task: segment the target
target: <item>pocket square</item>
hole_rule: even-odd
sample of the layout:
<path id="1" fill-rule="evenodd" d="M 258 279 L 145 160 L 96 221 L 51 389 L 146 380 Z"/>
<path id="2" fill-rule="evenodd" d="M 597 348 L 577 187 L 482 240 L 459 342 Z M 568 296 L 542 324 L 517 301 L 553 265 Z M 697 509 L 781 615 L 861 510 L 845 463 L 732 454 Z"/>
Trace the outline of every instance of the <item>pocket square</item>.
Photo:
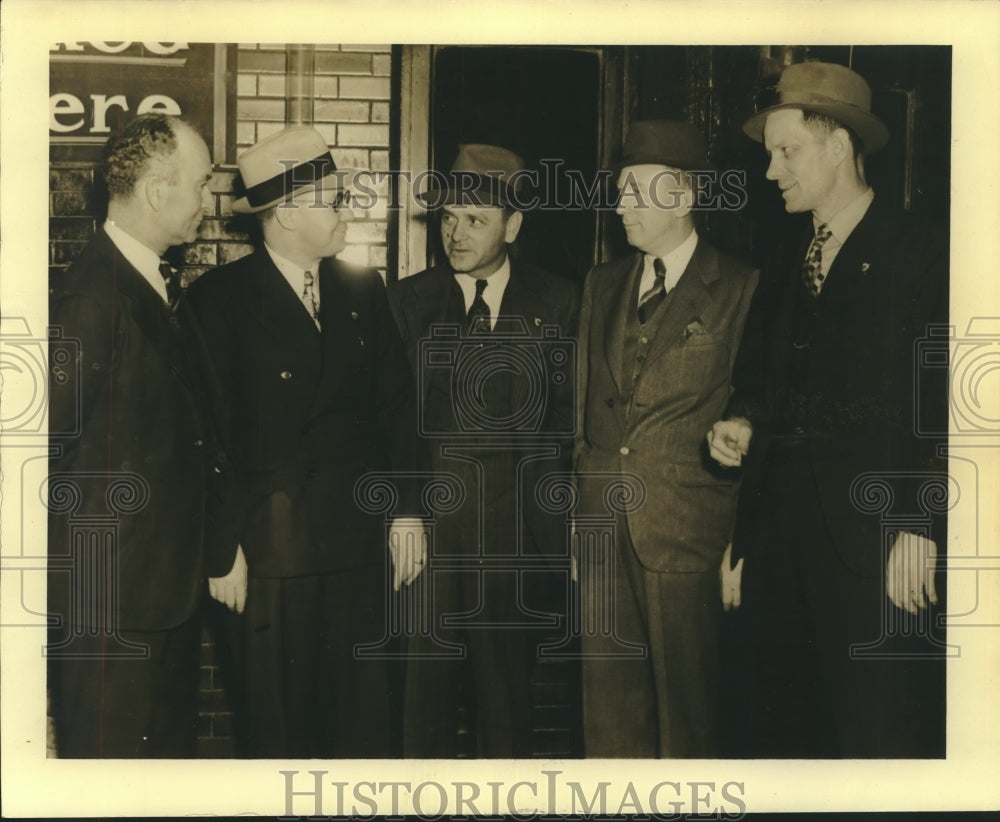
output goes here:
<path id="1" fill-rule="evenodd" d="M 705 334 L 706 330 L 701 321 L 700 318 L 696 318 L 687 324 L 684 334 L 686 340 L 691 338 L 692 336 Z"/>

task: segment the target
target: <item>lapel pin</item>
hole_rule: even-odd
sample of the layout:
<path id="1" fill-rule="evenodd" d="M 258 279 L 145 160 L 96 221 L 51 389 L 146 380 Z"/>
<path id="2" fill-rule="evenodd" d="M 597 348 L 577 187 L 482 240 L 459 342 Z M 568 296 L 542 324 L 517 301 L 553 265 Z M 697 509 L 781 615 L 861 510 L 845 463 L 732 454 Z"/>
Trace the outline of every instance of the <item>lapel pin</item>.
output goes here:
<path id="1" fill-rule="evenodd" d="M 365 342 L 363 338 L 359 337 L 358 340 L 361 347 L 363 347 L 365 346 Z"/>
<path id="2" fill-rule="evenodd" d="M 863 262 L 861 265 L 861 269 L 860 269 L 862 273 L 866 273 L 869 269 L 871 265 L 867 262 Z"/>
<path id="3" fill-rule="evenodd" d="M 358 318 L 358 313 L 354 311 L 351 312 L 352 319 L 357 320 Z"/>
<path id="4" fill-rule="evenodd" d="M 537 317 L 534 318 L 534 323 L 536 327 L 541 326 L 542 322 L 541 318 Z"/>

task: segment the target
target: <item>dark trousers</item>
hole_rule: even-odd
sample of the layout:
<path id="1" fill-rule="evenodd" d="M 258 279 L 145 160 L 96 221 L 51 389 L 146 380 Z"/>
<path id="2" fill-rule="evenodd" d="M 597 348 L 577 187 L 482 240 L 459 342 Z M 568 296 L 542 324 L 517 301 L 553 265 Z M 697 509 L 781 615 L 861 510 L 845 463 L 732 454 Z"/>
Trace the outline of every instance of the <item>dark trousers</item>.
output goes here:
<path id="1" fill-rule="evenodd" d="M 72 652 L 89 656 L 81 659 L 51 658 L 52 712 L 55 721 L 57 750 L 60 758 L 190 758 L 196 753 L 201 622 L 193 617 L 175 629 L 149 632 L 121 631 L 121 637 L 133 646 L 140 645 L 148 649 L 147 655 L 139 658 L 105 637 L 84 637 L 72 642 Z"/>
<path id="2" fill-rule="evenodd" d="M 408 637 L 404 718 L 404 755 L 413 758 L 454 758 L 460 754 L 459 727 L 459 705 L 470 713 L 469 728 L 475 738 L 469 752 L 477 758 L 524 758 L 532 755 L 532 680 L 538 645 L 547 638 L 545 619 L 518 605 L 531 576 L 548 577 L 548 572 L 518 574 L 513 558 L 509 569 L 482 572 L 454 570 L 434 571 L 434 564 L 419 577 L 409 595 L 424 603 L 431 630 Z M 546 586 L 544 595 L 534 601 L 556 601 Z M 456 617 L 460 617 L 459 624 L 447 624 Z M 431 585 L 435 597 L 429 598 Z"/>
<path id="3" fill-rule="evenodd" d="M 580 572 L 597 576 L 604 584 L 594 584 L 594 577 L 582 579 L 583 722 L 585 755 L 589 758 L 612 757 L 646 758 L 665 757 L 714 757 L 718 755 L 717 701 L 719 669 L 719 626 L 721 611 L 717 569 L 702 573 L 661 573 L 644 568 L 638 560 L 624 520 L 618 521 L 612 584 L 607 570 L 597 563 Z M 614 637 L 606 631 L 613 623 Z"/>
<path id="4" fill-rule="evenodd" d="M 392 708 L 392 665 L 385 655 L 367 656 L 355 646 L 378 643 L 384 636 L 387 592 L 384 567 L 373 567 L 322 575 L 293 578 L 250 578 L 245 613 L 225 615 L 229 678 L 243 754 L 256 758 L 384 758 L 398 755 L 397 711 Z"/>
<path id="5" fill-rule="evenodd" d="M 755 757 L 944 757 L 945 686 L 943 657 L 934 637 L 940 631 L 933 627 L 939 607 L 914 617 L 887 602 L 883 579 L 860 577 L 843 562 L 828 534 L 807 449 L 801 446 L 776 448 L 763 491 L 761 526 L 745 561 L 743 575 L 742 640 L 735 645 L 743 651 L 745 731 L 741 752 Z"/>

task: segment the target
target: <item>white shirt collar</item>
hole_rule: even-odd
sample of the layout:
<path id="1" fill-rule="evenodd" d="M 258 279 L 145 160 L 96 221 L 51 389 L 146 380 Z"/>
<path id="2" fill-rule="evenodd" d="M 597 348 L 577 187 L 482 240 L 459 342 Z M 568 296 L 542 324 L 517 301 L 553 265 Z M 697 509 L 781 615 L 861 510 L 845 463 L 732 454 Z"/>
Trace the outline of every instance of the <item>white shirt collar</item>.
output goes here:
<path id="1" fill-rule="evenodd" d="M 826 223 L 833 237 L 837 240 L 839 244 L 843 244 L 864 217 L 874 198 L 874 191 L 870 187 L 845 206 L 830 219 Z M 814 215 L 813 221 L 815 230 L 821 223 Z"/>
<path id="2" fill-rule="evenodd" d="M 275 265 L 286 280 L 298 298 L 302 299 L 305 281 L 305 269 L 278 253 L 271 247 L 265 243 L 265 248 Z M 320 294 L 319 287 L 319 261 L 309 269 L 313 272 L 315 285 L 314 289 L 316 304 L 319 305 Z"/>
<path id="3" fill-rule="evenodd" d="M 677 283 L 689 264 L 697 246 L 698 238 L 696 230 L 692 229 L 687 238 L 673 250 L 661 258 L 666 269 L 666 275 L 664 281 L 665 288 L 668 293 Z M 644 254 L 644 268 L 640 283 L 639 293 L 640 297 L 652 287 L 655 280 L 655 273 L 653 265 L 654 255 Z"/>
<path id="4" fill-rule="evenodd" d="M 487 285 L 483 292 L 483 298 L 490 309 L 491 319 L 491 328 L 495 328 L 500 313 L 500 309 L 504 293 L 510 279 L 510 262 L 509 255 L 499 269 L 486 278 Z M 455 273 L 455 278 L 462 290 L 466 313 L 470 309 L 475 297 L 477 279 L 467 274 L 461 273 Z"/>
<path id="5" fill-rule="evenodd" d="M 105 232 L 127 261 L 135 268 L 162 299 L 164 303 L 168 303 L 166 284 L 159 270 L 161 259 L 153 250 L 118 226 L 113 220 L 107 218 L 103 227 Z"/>

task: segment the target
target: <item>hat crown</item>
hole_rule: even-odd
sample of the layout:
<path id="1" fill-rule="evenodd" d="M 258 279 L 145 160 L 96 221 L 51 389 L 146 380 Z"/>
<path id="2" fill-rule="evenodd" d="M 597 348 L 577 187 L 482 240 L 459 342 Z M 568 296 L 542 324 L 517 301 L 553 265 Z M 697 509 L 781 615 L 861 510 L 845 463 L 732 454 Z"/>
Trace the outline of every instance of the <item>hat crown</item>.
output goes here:
<path id="1" fill-rule="evenodd" d="M 290 169 L 330 153 L 323 136 L 311 126 L 296 126 L 281 131 L 262 140 L 242 153 L 236 160 L 245 185 L 249 188 L 282 174 Z"/>
<path id="2" fill-rule="evenodd" d="M 794 64 L 784 70 L 777 86 L 777 90 L 782 103 L 834 103 L 851 105 L 867 111 L 871 111 L 871 93 L 870 86 L 859 74 L 843 65 L 814 61 Z"/>
<path id="3" fill-rule="evenodd" d="M 524 170 L 524 161 L 519 155 L 505 148 L 493 145 L 468 143 L 459 145 L 457 155 L 451 169 L 451 173 L 466 173 L 489 176 L 507 182 L 516 177 Z"/>
<path id="4" fill-rule="evenodd" d="M 762 143 L 764 126 L 770 113 L 784 108 L 798 108 L 805 112 L 814 112 L 828 117 L 855 132 L 861 140 L 865 152 L 871 153 L 886 145 L 889 139 L 888 130 L 882 120 L 871 111 L 872 96 L 870 86 L 861 76 L 846 66 L 818 61 L 809 61 L 790 65 L 783 72 L 776 87 L 779 102 L 758 111 L 743 124 L 743 131 L 752 139 Z"/>
<path id="5" fill-rule="evenodd" d="M 659 119 L 635 121 L 631 124 L 625 141 L 621 158 L 615 167 L 620 168 L 632 165 L 657 164 L 685 170 L 708 167 L 707 145 L 699 129 L 687 121 Z"/>

